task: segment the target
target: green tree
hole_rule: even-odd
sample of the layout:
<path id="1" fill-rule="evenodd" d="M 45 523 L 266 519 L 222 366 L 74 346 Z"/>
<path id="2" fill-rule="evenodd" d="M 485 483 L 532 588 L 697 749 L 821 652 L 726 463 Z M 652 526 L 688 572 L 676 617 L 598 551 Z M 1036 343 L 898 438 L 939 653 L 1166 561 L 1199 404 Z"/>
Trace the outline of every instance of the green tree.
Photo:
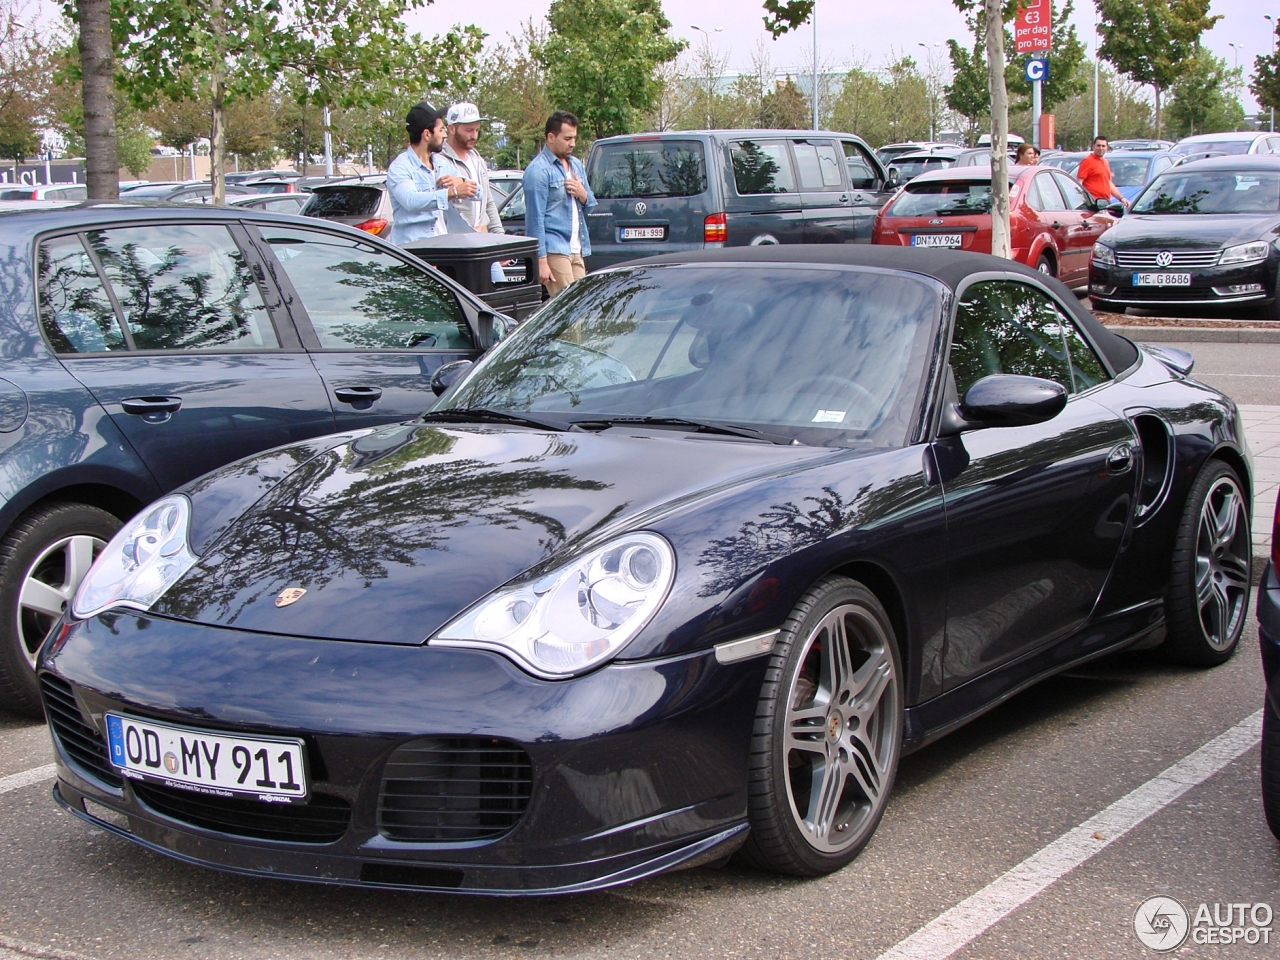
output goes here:
<path id="1" fill-rule="evenodd" d="M 579 116 L 586 140 L 633 131 L 643 114 L 652 109 L 662 90 L 655 74 L 658 66 L 676 58 L 686 43 L 666 36 L 670 25 L 662 11 L 660 0 L 553 0 L 547 16 L 550 29 L 545 42 L 536 50 L 539 61 L 546 70 L 548 95 L 555 107 L 569 110 Z"/>
<path id="2" fill-rule="evenodd" d="M 546 72 L 537 54 L 546 39 L 546 28 L 529 20 L 522 24 L 518 33 L 509 36 L 506 43 L 495 45 L 481 55 L 475 73 L 477 79 L 471 93 L 483 116 L 493 118 L 502 132 L 502 144 L 495 147 L 493 159 L 502 167 L 521 167 L 543 148 L 545 121 L 553 109 L 547 91 Z"/>
<path id="3" fill-rule="evenodd" d="M 1244 120 L 1244 109 L 1234 91 L 1240 81 L 1240 72 L 1229 68 L 1225 60 L 1202 48 L 1189 62 L 1185 71 L 1175 82 L 1169 91 L 1171 95 L 1167 110 L 1170 133 L 1178 137 L 1208 132 L 1238 129 Z"/>
<path id="4" fill-rule="evenodd" d="M 1155 136 L 1160 137 L 1162 130 L 1162 96 L 1186 70 L 1198 47 L 1201 34 L 1212 27 L 1222 16 L 1207 14 L 1212 0 L 1097 0 L 1102 40 L 1099 50 L 1100 56 L 1137 82 L 1152 87 L 1155 106 Z"/>
<path id="5" fill-rule="evenodd" d="M 40 128 L 44 122 L 46 84 L 52 71 L 56 53 L 54 45 L 44 36 L 19 0 L 0 0 L 0 158 L 21 161 L 38 153 L 41 141 Z"/>
<path id="6" fill-rule="evenodd" d="M 808 129 L 812 122 L 812 107 L 809 99 L 796 86 L 791 77 L 787 75 L 786 80 L 764 96 L 761 102 L 761 117 L 764 127 L 780 129 Z"/>
<path id="7" fill-rule="evenodd" d="M 1260 55 L 1255 58 L 1253 79 L 1248 87 L 1262 108 L 1274 109 L 1280 106 L 1280 43 L 1276 43 L 1276 52 L 1266 55 Z M 1280 23 L 1276 23 L 1275 31 L 1276 41 L 1280 41 Z"/>
<path id="8" fill-rule="evenodd" d="M 952 81 L 944 89 L 947 106 L 967 122 L 966 142 L 973 144 L 976 140 L 980 130 L 989 125 L 990 96 L 988 86 L 988 74 L 983 41 L 976 41 L 971 51 L 963 47 L 955 39 L 949 39 L 947 43 L 952 70 Z"/>
<path id="9" fill-rule="evenodd" d="M 884 106 L 886 101 L 884 81 L 864 64 L 852 66 L 842 79 L 842 83 L 831 105 L 831 125 L 833 129 L 856 133 L 873 146 L 879 146 L 890 141 L 890 136 Z"/>
<path id="10" fill-rule="evenodd" d="M 763 4 L 765 12 L 764 20 L 765 26 L 775 39 L 790 30 L 797 28 L 808 20 L 812 13 L 817 0 L 764 0 Z"/>

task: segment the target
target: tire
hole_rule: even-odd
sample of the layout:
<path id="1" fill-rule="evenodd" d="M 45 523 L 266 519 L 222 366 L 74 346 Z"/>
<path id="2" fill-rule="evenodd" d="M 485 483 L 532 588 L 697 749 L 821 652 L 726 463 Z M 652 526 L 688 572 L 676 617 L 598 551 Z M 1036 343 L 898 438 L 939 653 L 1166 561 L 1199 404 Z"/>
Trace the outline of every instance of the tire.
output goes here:
<path id="1" fill-rule="evenodd" d="M 1037 260 L 1035 269 L 1040 273 L 1052 277 L 1056 276 L 1056 271 L 1053 260 L 1046 254 L 1042 253 Z"/>
<path id="2" fill-rule="evenodd" d="M 0 709 L 37 718 L 43 715 L 34 668 L 37 653 L 96 556 L 122 524 L 114 515 L 92 506 L 66 502 L 43 505 L 18 520 L 0 543 Z M 46 592 L 37 587 L 23 595 L 32 580 L 54 589 Z"/>
<path id="3" fill-rule="evenodd" d="M 868 588 L 850 579 L 829 576 L 815 585 L 799 601 L 783 627 L 768 666 L 757 708 L 748 774 L 748 809 L 751 831 L 741 857 L 758 868 L 795 876 L 814 877 L 831 873 L 850 863 L 870 840 L 883 814 L 897 771 L 903 732 L 903 682 L 900 656 L 892 625 L 882 605 Z"/>
<path id="4" fill-rule="evenodd" d="M 1168 638 L 1163 646 L 1168 658 L 1184 664 L 1207 667 L 1220 665 L 1232 657 L 1242 633 L 1249 607 L 1252 553 L 1248 512 L 1239 479 L 1231 467 L 1217 459 L 1205 463 L 1192 485 L 1176 534 L 1167 597 Z"/>
<path id="5" fill-rule="evenodd" d="M 1262 797 L 1265 817 L 1271 832 L 1280 840 L 1280 718 L 1268 695 L 1264 711 L 1262 729 L 1261 770 Z"/>

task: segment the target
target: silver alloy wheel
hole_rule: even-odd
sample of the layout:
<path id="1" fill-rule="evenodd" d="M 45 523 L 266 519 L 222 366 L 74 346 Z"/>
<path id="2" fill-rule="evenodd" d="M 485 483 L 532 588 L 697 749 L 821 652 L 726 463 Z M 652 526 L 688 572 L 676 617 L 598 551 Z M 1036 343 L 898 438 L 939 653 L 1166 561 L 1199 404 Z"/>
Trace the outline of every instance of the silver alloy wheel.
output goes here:
<path id="1" fill-rule="evenodd" d="M 18 634 L 29 662 L 34 670 L 38 650 L 58 621 L 93 562 L 107 542 L 91 535 L 78 535 L 60 539 L 43 550 L 24 575 L 17 613 Z"/>
<path id="2" fill-rule="evenodd" d="M 1046 259 L 1042 258 L 1037 262 L 1037 271 L 1043 275 L 1052 276 L 1053 274 L 1051 263 Z"/>
<path id="3" fill-rule="evenodd" d="M 897 742 L 894 720 L 898 714 L 898 692 L 888 638 L 877 621 L 861 606 L 846 603 L 829 612 L 808 636 L 786 700 L 785 739 L 788 802 L 796 824 L 812 848 L 827 853 L 839 853 L 863 837 L 862 825 L 876 817 L 887 799 L 888 776 Z"/>
<path id="4" fill-rule="evenodd" d="M 1216 650 L 1224 650 L 1232 645 L 1246 616 L 1250 582 L 1251 549 L 1249 523 L 1243 495 L 1233 478 L 1224 476 L 1214 482 L 1202 504 L 1196 542 L 1195 579 L 1200 621 L 1207 642 Z"/>

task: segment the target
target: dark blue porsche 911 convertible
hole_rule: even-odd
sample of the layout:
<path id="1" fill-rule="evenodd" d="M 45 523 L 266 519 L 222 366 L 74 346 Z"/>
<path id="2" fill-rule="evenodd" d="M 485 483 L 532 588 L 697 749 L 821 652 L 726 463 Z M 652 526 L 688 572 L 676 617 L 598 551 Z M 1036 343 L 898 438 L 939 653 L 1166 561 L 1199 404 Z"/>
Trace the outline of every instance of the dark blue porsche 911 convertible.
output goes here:
<path id="1" fill-rule="evenodd" d="M 579 892 L 730 856 L 790 875 L 817 876 L 845 866 L 868 842 L 884 813 L 900 758 L 1050 674 L 1123 647 L 1157 646 L 1178 661 L 1212 667 L 1233 655 L 1248 611 L 1250 467 L 1235 404 L 1191 378 L 1188 354 L 1139 348 L 1101 327 L 1058 281 L 987 255 L 878 248 L 793 246 L 713 251 L 641 262 L 590 275 L 468 368 L 440 371 L 441 400 L 418 421 L 287 445 L 208 474 L 138 513 L 105 548 L 40 657 L 39 678 L 58 757 L 57 800 L 72 813 L 161 853 L 229 871 L 318 882 L 500 894 Z"/>

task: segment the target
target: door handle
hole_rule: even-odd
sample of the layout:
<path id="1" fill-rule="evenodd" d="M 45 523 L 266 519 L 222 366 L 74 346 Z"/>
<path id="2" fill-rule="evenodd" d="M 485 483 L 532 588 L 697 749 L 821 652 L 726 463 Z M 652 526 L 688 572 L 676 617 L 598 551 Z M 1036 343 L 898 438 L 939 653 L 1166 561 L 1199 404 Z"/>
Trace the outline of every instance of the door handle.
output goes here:
<path id="1" fill-rule="evenodd" d="M 850 197 L 846 194 L 842 194 L 839 199 L 839 203 L 846 204 L 850 203 Z"/>
<path id="2" fill-rule="evenodd" d="M 1132 465 L 1133 459 L 1132 447 L 1127 443 L 1121 443 L 1111 450 L 1107 458 L 1107 469 L 1114 474 L 1122 474 L 1128 471 Z"/>
<path id="3" fill-rule="evenodd" d="M 364 409 L 370 406 L 382 396 L 382 389 L 378 387 L 361 385 L 361 386 L 338 387 L 334 389 L 334 395 L 340 402 L 352 404 L 358 409 Z"/>
<path id="4" fill-rule="evenodd" d="M 142 397 L 128 398 L 120 401 L 124 412 L 131 415 L 140 416 L 149 422 L 163 422 L 169 419 L 171 415 L 181 409 L 182 401 L 181 397 L 148 396 Z"/>

